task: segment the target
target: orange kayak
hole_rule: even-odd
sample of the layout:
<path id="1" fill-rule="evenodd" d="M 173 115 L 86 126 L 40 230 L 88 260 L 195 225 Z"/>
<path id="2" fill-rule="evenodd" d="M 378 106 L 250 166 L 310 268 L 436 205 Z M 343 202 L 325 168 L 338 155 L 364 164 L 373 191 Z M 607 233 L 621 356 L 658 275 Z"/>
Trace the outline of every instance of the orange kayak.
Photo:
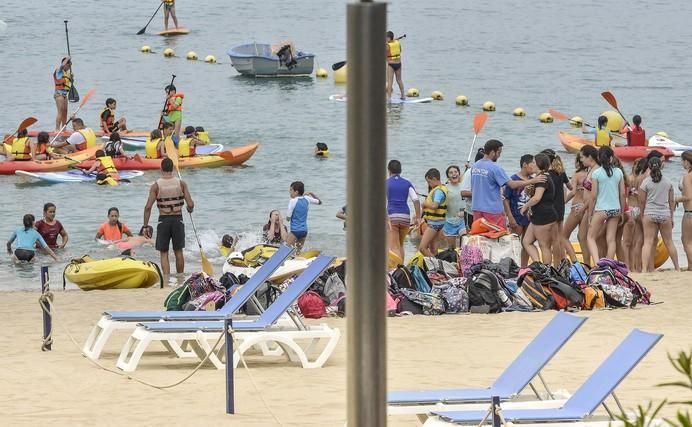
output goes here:
<path id="1" fill-rule="evenodd" d="M 150 132 L 144 131 L 138 131 L 134 130 L 129 132 L 120 133 L 120 137 L 141 137 L 145 138 L 149 136 Z M 41 131 L 33 130 L 28 132 L 28 137 L 36 138 Z M 61 132 L 59 136 L 68 137 L 74 132 L 71 130 L 66 130 Z M 103 131 L 99 129 L 94 131 L 96 136 L 100 137 L 104 135 Z M 57 132 L 53 131 L 47 132 L 51 138 L 57 135 Z"/>
<path id="2" fill-rule="evenodd" d="M 612 147 L 615 154 L 618 158 L 624 161 L 632 161 L 638 158 L 645 157 L 652 151 L 657 151 L 661 153 L 666 160 L 667 160 L 675 154 L 670 149 L 663 147 L 637 146 L 633 147 L 627 146 L 616 146 Z M 583 145 L 594 145 L 594 141 L 590 139 L 586 139 L 581 137 L 564 132 L 559 132 L 559 138 L 561 143 L 568 153 L 577 154 Z"/>
<path id="3" fill-rule="evenodd" d="M 180 158 L 178 164 L 180 168 L 199 167 L 210 167 L 233 166 L 240 165 L 252 157 L 259 146 L 258 142 L 244 146 L 226 150 L 210 155 L 200 155 L 192 157 Z M 143 157 L 134 159 L 120 157 L 112 159 L 117 170 L 156 170 L 160 169 L 162 159 L 148 159 Z M 90 168 L 95 160 L 89 159 L 78 164 L 78 168 Z"/>
<path id="4" fill-rule="evenodd" d="M 69 166 L 72 166 L 82 161 L 94 156 L 96 151 L 102 148 L 101 144 L 97 146 L 69 155 L 70 160 L 65 158 L 60 159 L 41 161 L 35 161 L 31 160 L 25 161 L 4 161 L 0 162 L 0 175 L 14 175 L 17 170 L 21 170 L 27 172 L 50 172 L 63 171 L 67 170 Z"/>

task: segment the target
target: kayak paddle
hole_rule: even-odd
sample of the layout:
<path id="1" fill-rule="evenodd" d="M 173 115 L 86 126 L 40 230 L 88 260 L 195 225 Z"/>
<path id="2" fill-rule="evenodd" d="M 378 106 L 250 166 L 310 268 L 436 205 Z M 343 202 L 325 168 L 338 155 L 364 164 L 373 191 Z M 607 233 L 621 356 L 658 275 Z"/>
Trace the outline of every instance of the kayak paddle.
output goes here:
<path id="1" fill-rule="evenodd" d="M 628 127 L 630 125 L 628 121 L 619 109 L 618 106 L 617 101 L 615 97 L 612 93 L 608 91 L 605 91 L 601 93 L 601 94 L 604 99 L 618 112 L 625 122 L 625 123 Z"/>
<path id="2" fill-rule="evenodd" d="M 162 6 L 163 5 L 163 1 L 161 1 L 158 7 L 145 26 L 135 34 L 137 35 L 141 35 L 145 33 L 146 29 L 148 26 L 152 21 Z"/>
<path id="3" fill-rule="evenodd" d="M 157 129 L 158 129 L 162 131 L 164 122 L 163 115 L 165 113 L 168 100 L 168 96 L 167 94 L 161 113 L 159 123 Z M 175 74 L 172 74 L 171 84 L 170 82 L 169 86 L 172 86 L 176 76 Z M 177 166 L 177 162 L 176 160 L 176 164 Z"/>
<path id="4" fill-rule="evenodd" d="M 573 121 L 568 115 L 559 111 L 550 109 L 549 114 L 553 117 L 558 120 L 564 121 L 568 121 L 572 124 L 578 124 L 578 122 Z M 624 138 L 620 133 L 611 132 L 611 135 L 620 138 Z M 596 127 L 586 122 L 581 122 L 584 126 L 594 128 Z"/>
<path id="5" fill-rule="evenodd" d="M 68 93 L 68 101 L 74 103 L 79 102 L 80 99 L 79 94 L 74 84 L 74 79 L 72 78 L 69 92 Z M 68 56 L 71 57 L 69 40 L 68 25 L 68 21 L 64 20 L 65 29 L 67 46 Z"/>
<path id="6" fill-rule="evenodd" d="M 79 111 L 89 100 L 95 92 L 95 88 L 91 88 L 83 98 L 82 101 L 78 107 L 73 113 L 67 121 L 56 134 L 53 139 L 48 143 L 52 146 L 55 141 L 60 135 L 71 121 L 75 118 L 76 115 Z"/>
<path id="7" fill-rule="evenodd" d="M 468 163 L 469 163 L 476 143 L 477 137 L 488 118 L 488 114 L 484 112 L 480 112 L 475 114 L 473 125 L 474 131 L 474 135 L 471 147 L 467 159 L 467 170 L 468 168 Z"/>
<path id="8" fill-rule="evenodd" d="M 200 251 L 202 267 L 203 272 L 210 276 L 214 276 L 214 270 L 212 265 L 207 258 L 203 250 L 193 218 L 192 213 L 188 211 L 196 240 Z M 171 138 L 165 138 L 165 148 L 166 154 L 172 161 L 178 175 L 179 179 L 182 179 L 179 167 L 179 158 L 178 153 Z"/>
<path id="9" fill-rule="evenodd" d="M 5 144 L 11 138 L 17 135 L 38 121 L 35 117 L 28 117 L 22 121 L 14 133 L 5 137 L 3 141 Z"/>

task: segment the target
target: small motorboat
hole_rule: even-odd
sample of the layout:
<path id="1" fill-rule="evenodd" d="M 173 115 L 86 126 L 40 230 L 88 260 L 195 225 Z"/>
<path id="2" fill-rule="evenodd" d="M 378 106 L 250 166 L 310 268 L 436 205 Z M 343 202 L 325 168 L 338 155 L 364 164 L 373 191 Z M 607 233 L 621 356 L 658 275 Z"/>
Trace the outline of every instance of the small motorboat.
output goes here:
<path id="1" fill-rule="evenodd" d="M 665 136 L 656 134 L 649 138 L 649 147 L 663 147 L 668 149 L 672 151 L 675 156 L 680 156 L 686 151 L 692 150 L 692 146 L 687 146 L 676 142 L 671 140 Z"/>
<path id="2" fill-rule="evenodd" d="M 312 74 L 314 65 L 314 54 L 297 51 L 293 51 L 290 44 L 284 44 L 278 49 L 269 44 L 253 43 L 236 46 L 231 48 L 227 52 L 231 60 L 231 64 L 240 74 L 257 77 L 269 77 L 292 76 L 308 75 Z"/>

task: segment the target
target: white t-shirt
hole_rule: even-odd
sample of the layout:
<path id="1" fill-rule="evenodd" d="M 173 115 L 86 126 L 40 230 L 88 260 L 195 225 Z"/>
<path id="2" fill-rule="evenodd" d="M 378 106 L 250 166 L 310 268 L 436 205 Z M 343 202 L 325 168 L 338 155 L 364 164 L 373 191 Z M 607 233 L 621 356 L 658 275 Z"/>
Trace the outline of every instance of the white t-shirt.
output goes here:
<path id="1" fill-rule="evenodd" d="M 66 141 L 71 145 L 76 146 L 76 145 L 84 143 L 86 140 L 84 136 L 78 131 L 75 131 L 68 137 Z"/>

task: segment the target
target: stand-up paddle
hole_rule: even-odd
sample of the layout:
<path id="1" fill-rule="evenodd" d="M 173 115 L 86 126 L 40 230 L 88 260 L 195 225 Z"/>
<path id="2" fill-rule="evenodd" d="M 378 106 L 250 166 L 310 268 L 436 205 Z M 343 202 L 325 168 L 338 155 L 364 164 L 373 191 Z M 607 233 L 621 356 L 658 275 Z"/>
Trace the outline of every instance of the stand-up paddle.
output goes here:
<path id="1" fill-rule="evenodd" d="M 201 257 L 202 269 L 208 276 L 214 276 L 214 270 L 212 265 L 207 258 L 203 250 L 191 212 L 188 211 L 196 240 L 197 241 Z M 179 162 L 178 153 L 171 138 L 165 138 L 165 146 L 166 154 L 172 161 L 180 179 L 182 179 L 179 167 Z"/>
<path id="2" fill-rule="evenodd" d="M 159 123 L 157 128 L 162 131 L 163 129 L 164 122 L 163 115 L 166 111 L 166 107 L 168 102 L 168 95 L 167 93 L 161 113 Z M 172 73 L 172 78 L 170 84 L 166 87 L 172 86 L 176 77 L 176 75 Z M 177 166 L 177 161 L 176 164 Z"/>
<path id="3" fill-rule="evenodd" d="M 72 77 L 70 88 L 68 95 L 68 101 L 74 103 L 79 102 L 80 98 L 77 90 L 74 83 L 74 77 Z M 68 25 L 68 21 L 64 20 L 68 56 L 72 57 L 71 56 L 69 38 Z"/>
<path id="4" fill-rule="evenodd" d="M 137 35 L 141 35 L 145 33 L 146 29 L 148 26 L 152 21 L 162 6 L 164 2 L 162 0 L 156 10 L 147 23 L 143 28 L 136 33 Z"/>
<path id="5" fill-rule="evenodd" d="M 475 145 L 477 137 L 488 118 L 488 114 L 484 112 L 480 112 L 475 114 L 473 125 L 474 131 L 474 135 L 472 143 L 467 159 L 467 164 L 466 169 L 468 169 L 468 165 L 470 161 Z"/>
<path id="6" fill-rule="evenodd" d="M 615 97 L 612 93 L 608 91 L 605 91 L 601 93 L 601 94 L 604 99 L 618 112 L 625 122 L 626 126 L 630 126 L 629 122 L 619 109 L 618 106 L 617 101 Z"/>
<path id="7" fill-rule="evenodd" d="M 12 134 L 8 135 L 4 138 L 3 143 L 7 143 L 10 139 L 17 135 L 38 121 L 36 118 L 32 117 L 28 117 L 22 121 L 17 128 Z"/>
<path id="8" fill-rule="evenodd" d="M 48 145 L 52 145 L 55 141 L 61 134 L 67 126 L 76 116 L 79 111 L 89 100 L 95 92 L 95 88 L 91 88 L 87 93 L 82 100 L 82 101 L 78 107 L 66 122 L 55 135 Z"/>

